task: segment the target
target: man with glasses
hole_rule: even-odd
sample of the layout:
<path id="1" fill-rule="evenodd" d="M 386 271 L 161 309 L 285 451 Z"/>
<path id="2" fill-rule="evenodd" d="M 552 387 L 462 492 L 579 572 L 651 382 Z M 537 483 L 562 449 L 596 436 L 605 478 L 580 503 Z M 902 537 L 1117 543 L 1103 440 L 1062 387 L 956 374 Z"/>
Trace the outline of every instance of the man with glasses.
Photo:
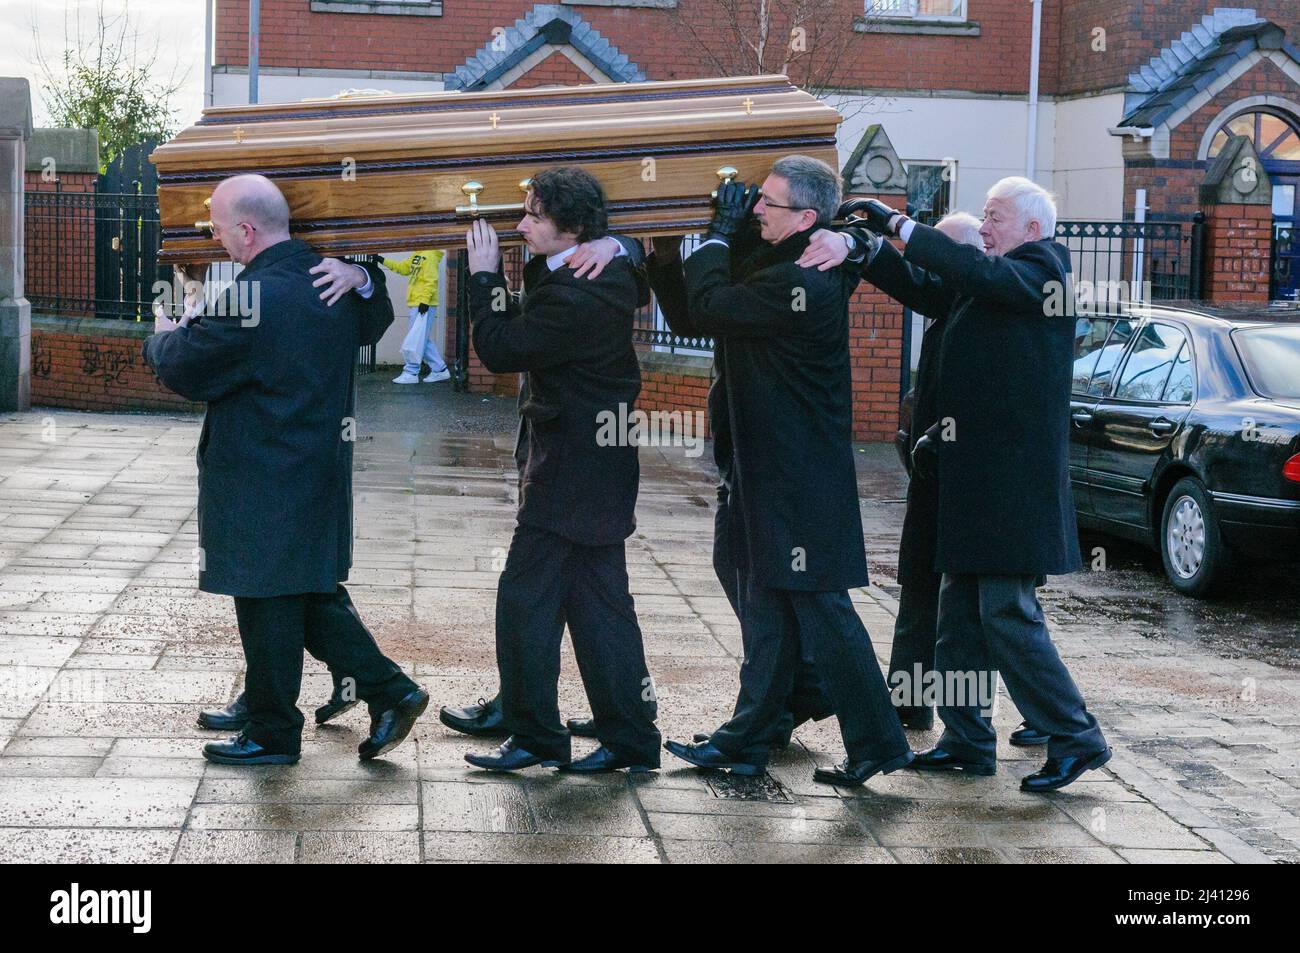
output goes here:
<path id="1" fill-rule="evenodd" d="M 835 768 L 817 768 L 815 781 L 849 787 L 905 766 L 912 758 L 867 634 L 847 592 L 868 582 L 852 446 L 852 387 L 848 343 L 848 301 L 860 277 L 856 268 L 819 271 L 797 265 L 814 229 L 830 223 L 841 201 L 840 175 L 819 159 L 791 155 L 776 162 L 759 192 L 740 183 L 723 184 L 707 239 L 683 264 L 676 239 L 657 240 L 650 263 L 652 283 L 662 298 L 683 297 L 692 324 L 721 343 L 720 364 L 734 457 L 729 512 L 742 530 L 736 534 L 746 582 L 740 613 L 746 654 L 740 673 L 741 688 L 733 716 L 702 743 L 666 742 L 667 750 L 695 766 L 761 775 L 793 692 L 804 646 L 808 647 L 827 698 L 840 723 L 848 758 Z M 757 221 L 758 241 L 744 234 Z"/>

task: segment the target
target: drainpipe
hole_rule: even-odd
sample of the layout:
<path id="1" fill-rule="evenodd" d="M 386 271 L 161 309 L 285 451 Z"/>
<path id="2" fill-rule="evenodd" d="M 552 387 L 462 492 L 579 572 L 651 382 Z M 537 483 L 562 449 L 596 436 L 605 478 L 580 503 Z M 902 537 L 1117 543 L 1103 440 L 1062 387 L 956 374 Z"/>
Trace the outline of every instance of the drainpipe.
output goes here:
<path id="1" fill-rule="evenodd" d="M 260 0 L 250 0 L 249 11 L 248 65 L 249 73 L 249 91 L 248 98 L 249 104 L 258 104 L 258 80 L 260 45 Z"/>
<path id="2" fill-rule="evenodd" d="M 1038 120 L 1040 56 L 1041 38 L 1042 0 L 1031 0 L 1033 9 L 1031 58 L 1029 84 L 1028 124 L 1026 151 L 1025 176 L 1031 180 L 1035 180 L 1036 172 L 1037 128 Z"/>
<path id="3" fill-rule="evenodd" d="M 213 82 L 212 78 L 213 58 L 214 0 L 206 0 L 205 9 L 204 81 L 204 109 L 213 105 Z"/>

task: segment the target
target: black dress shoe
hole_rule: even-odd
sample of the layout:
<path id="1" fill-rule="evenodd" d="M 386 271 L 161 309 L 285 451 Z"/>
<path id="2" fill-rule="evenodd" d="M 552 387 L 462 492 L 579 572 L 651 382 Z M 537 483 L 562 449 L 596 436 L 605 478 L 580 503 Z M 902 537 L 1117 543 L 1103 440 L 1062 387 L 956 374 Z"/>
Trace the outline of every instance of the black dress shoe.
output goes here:
<path id="1" fill-rule="evenodd" d="M 1020 727 L 1011 733 L 1008 740 L 1011 745 L 1019 747 L 1028 747 L 1046 745 L 1050 740 L 1050 735 L 1039 731 L 1026 722 L 1022 722 Z"/>
<path id="2" fill-rule="evenodd" d="M 547 759 L 533 754 L 518 746 L 512 735 L 499 747 L 486 754 L 466 753 L 463 758 L 471 765 L 490 771 L 515 771 L 538 765 L 545 767 L 560 767 L 569 763 L 568 759 Z"/>
<path id="3" fill-rule="evenodd" d="M 955 771 L 978 776 L 993 776 L 996 772 L 996 761 L 990 762 L 973 761 L 959 758 L 940 748 L 936 747 L 917 753 L 907 766 L 917 770 Z"/>
<path id="4" fill-rule="evenodd" d="M 915 730 L 932 730 L 934 723 L 935 713 L 933 708 L 926 706 L 919 707 L 905 706 L 900 706 L 895 709 L 901 724 L 903 728 Z"/>
<path id="5" fill-rule="evenodd" d="M 477 703 L 461 708 L 441 707 L 439 717 L 441 722 L 446 726 L 461 733 L 475 737 L 507 737 L 509 733 L 505 726 L 499 699 L 494 697 L 490 702 L 480 698 Z"/>
<path id="6" fill-rule="evenodd" d="M 881 761 L 864 761 L 853 763 L 847 759 L 839 765 L 832 768 L 815 768 L 813 779 L 817 782 L 844 787 L 853 787 L 860 786 L 877 773 L 888 774 L 906 766 L 913 760 L 913 754 L 910 750 L 894 758 Z"/>
<path id="7" fill-rule="evenodd" d="M 1059 789 L 1073 782 L 1086 771 L 1100 768 L 1112 758 L 1112 750 L 1108 747 L 1101 751 L 1076 757 L 1049 758 L 1039 771 L 1025 777 L 1021 782 L 1021 790 L 1032 792 L 1044 792 Z"/>
<path id="8" fill-rule="evenodd" d="M 316 725 L 323 725 L 350 710 L 358 704 L 358 699 L 346 700 L 341 689 L 337 685 L 326 704 L 317 708 L 314 716 Z"/>
<path id="9" fill-rule="evenodd" d="M 792 741 L 792 734 L 786 734 L 772 743 L 770 750 L 774 753 L 778 753 L 783 751 L 788 748 Z M 698 732 L 693 735 L 692 739 L 695 744 L 704 744 L 709 742 L 712 734 L 704 732 Z"/>
<path id="10" fill-rule="evenodd" d="M 559 770 L 576 773 L 600 773 L 626 769 L 631 773 L 643 773 L 656 770 L 659 766 L 657 757 L 653 764 L 638 762 L 617 755 L 602 745 L 597 750 L 582 758 L 568 764 L 560 765 Z"/>
<path id="11" fill-rule="evenodd" d="M 671 740 L 664 743 L 665 750 L 697 767 L 728 770 L 735 774 L 743 776 L 760 776 L 766 772 L 766 762 L 760 763 L 737 760 L 724 753 L 709 742 L 693 744 L 685 744 Z"/>
<path id="12" fill-rule="evenodd" d="M 241 733 L 223 742 L 208 742 L 203 749 L 203 756 L 212 763 L 230 765 L 285 765 L 297 763 L 300 759 L 300 753 L 273 752 L 252 741 L 246 734 Z"/>
<path id="13" fill-rule="evenodd" d="M 197 719 L 200 727 L 211 730 L 218 730 L 239 732 L 247 726 L 249 712 L 245 696 L 241 691 L 239 696 L 224 708 L 216 710 L 201 711 Z"/>
<path id="14" fill-rule="evenodd" d="M 429 703 L 429 695 L 422 689 L 416 688 L 407 695 L 393 708 L 385 711 L 372 719 L 370 736 L 358 746 L 360 760 L 372 760 L 395 748 L 406 738 L 418 717 L 425 711 Z"/>
<path id="15" fill-rule="evenodd" d="M 584 719 L 568 719 L 565 725 L 572 735 L 585 738 L 597 738 L 594 723 L 594 718 L 588 718 Z"/>

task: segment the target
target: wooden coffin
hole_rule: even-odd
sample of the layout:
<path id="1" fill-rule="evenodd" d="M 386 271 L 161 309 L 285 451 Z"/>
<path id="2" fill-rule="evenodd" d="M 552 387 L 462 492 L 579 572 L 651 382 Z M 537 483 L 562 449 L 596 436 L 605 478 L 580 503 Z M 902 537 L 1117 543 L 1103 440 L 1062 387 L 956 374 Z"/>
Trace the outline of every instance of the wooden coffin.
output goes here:
<path id="1" fill-rule="evenodd" d="M 721 169 L 733 168 L 742 181 L 760 182 L 776 158 L 793 153 L 811 154 L 835 166 L 838 113 L 778 75 L 726 79 L 412 95 L 362 95 L 298 103 L 210 108 L 202 119 L 151 154 L 158 171 L 163 262 L 179 263 L 221 260 L 227 257 L 210 235 L 206 202 L 221 179 L 247 171 L 267 175 L 283 189 L 291 209 L 293 234 L 328 255 L 463 246 L 468 222 L 479 213 L 497 225 L 504 242 L 520 241 L 514 227 L 521 215 L 524 180 L 540 169 L 557 164 L 580 164 L 600 180 L 608 196 L 611 229 L 638 236 L 699 231 L 710 219 L 709 202 Z"/>

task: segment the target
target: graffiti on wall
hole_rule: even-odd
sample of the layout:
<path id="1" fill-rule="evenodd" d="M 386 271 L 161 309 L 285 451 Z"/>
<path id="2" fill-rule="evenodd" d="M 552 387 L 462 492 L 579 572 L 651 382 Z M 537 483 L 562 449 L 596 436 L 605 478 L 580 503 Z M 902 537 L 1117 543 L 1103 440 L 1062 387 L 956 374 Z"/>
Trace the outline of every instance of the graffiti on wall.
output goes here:
<path id="1" fill-rule="evenodd" d="M 41 378 L 49 378 L 53 363 L 53 355 L 43 347 L 41 340 L 33 335 L 31 346 L 31 370 L 34 377 Z"/>
<path id="2" fill-rule="evenodd" d="M 113 385 L 124 383 L 127 374 L 135 365 L 136 351 L 129 347 L 123 348 L 90 343 L 81 347 L 83 373 L 102 382 L 105 393 L 109 392 Z"/>

